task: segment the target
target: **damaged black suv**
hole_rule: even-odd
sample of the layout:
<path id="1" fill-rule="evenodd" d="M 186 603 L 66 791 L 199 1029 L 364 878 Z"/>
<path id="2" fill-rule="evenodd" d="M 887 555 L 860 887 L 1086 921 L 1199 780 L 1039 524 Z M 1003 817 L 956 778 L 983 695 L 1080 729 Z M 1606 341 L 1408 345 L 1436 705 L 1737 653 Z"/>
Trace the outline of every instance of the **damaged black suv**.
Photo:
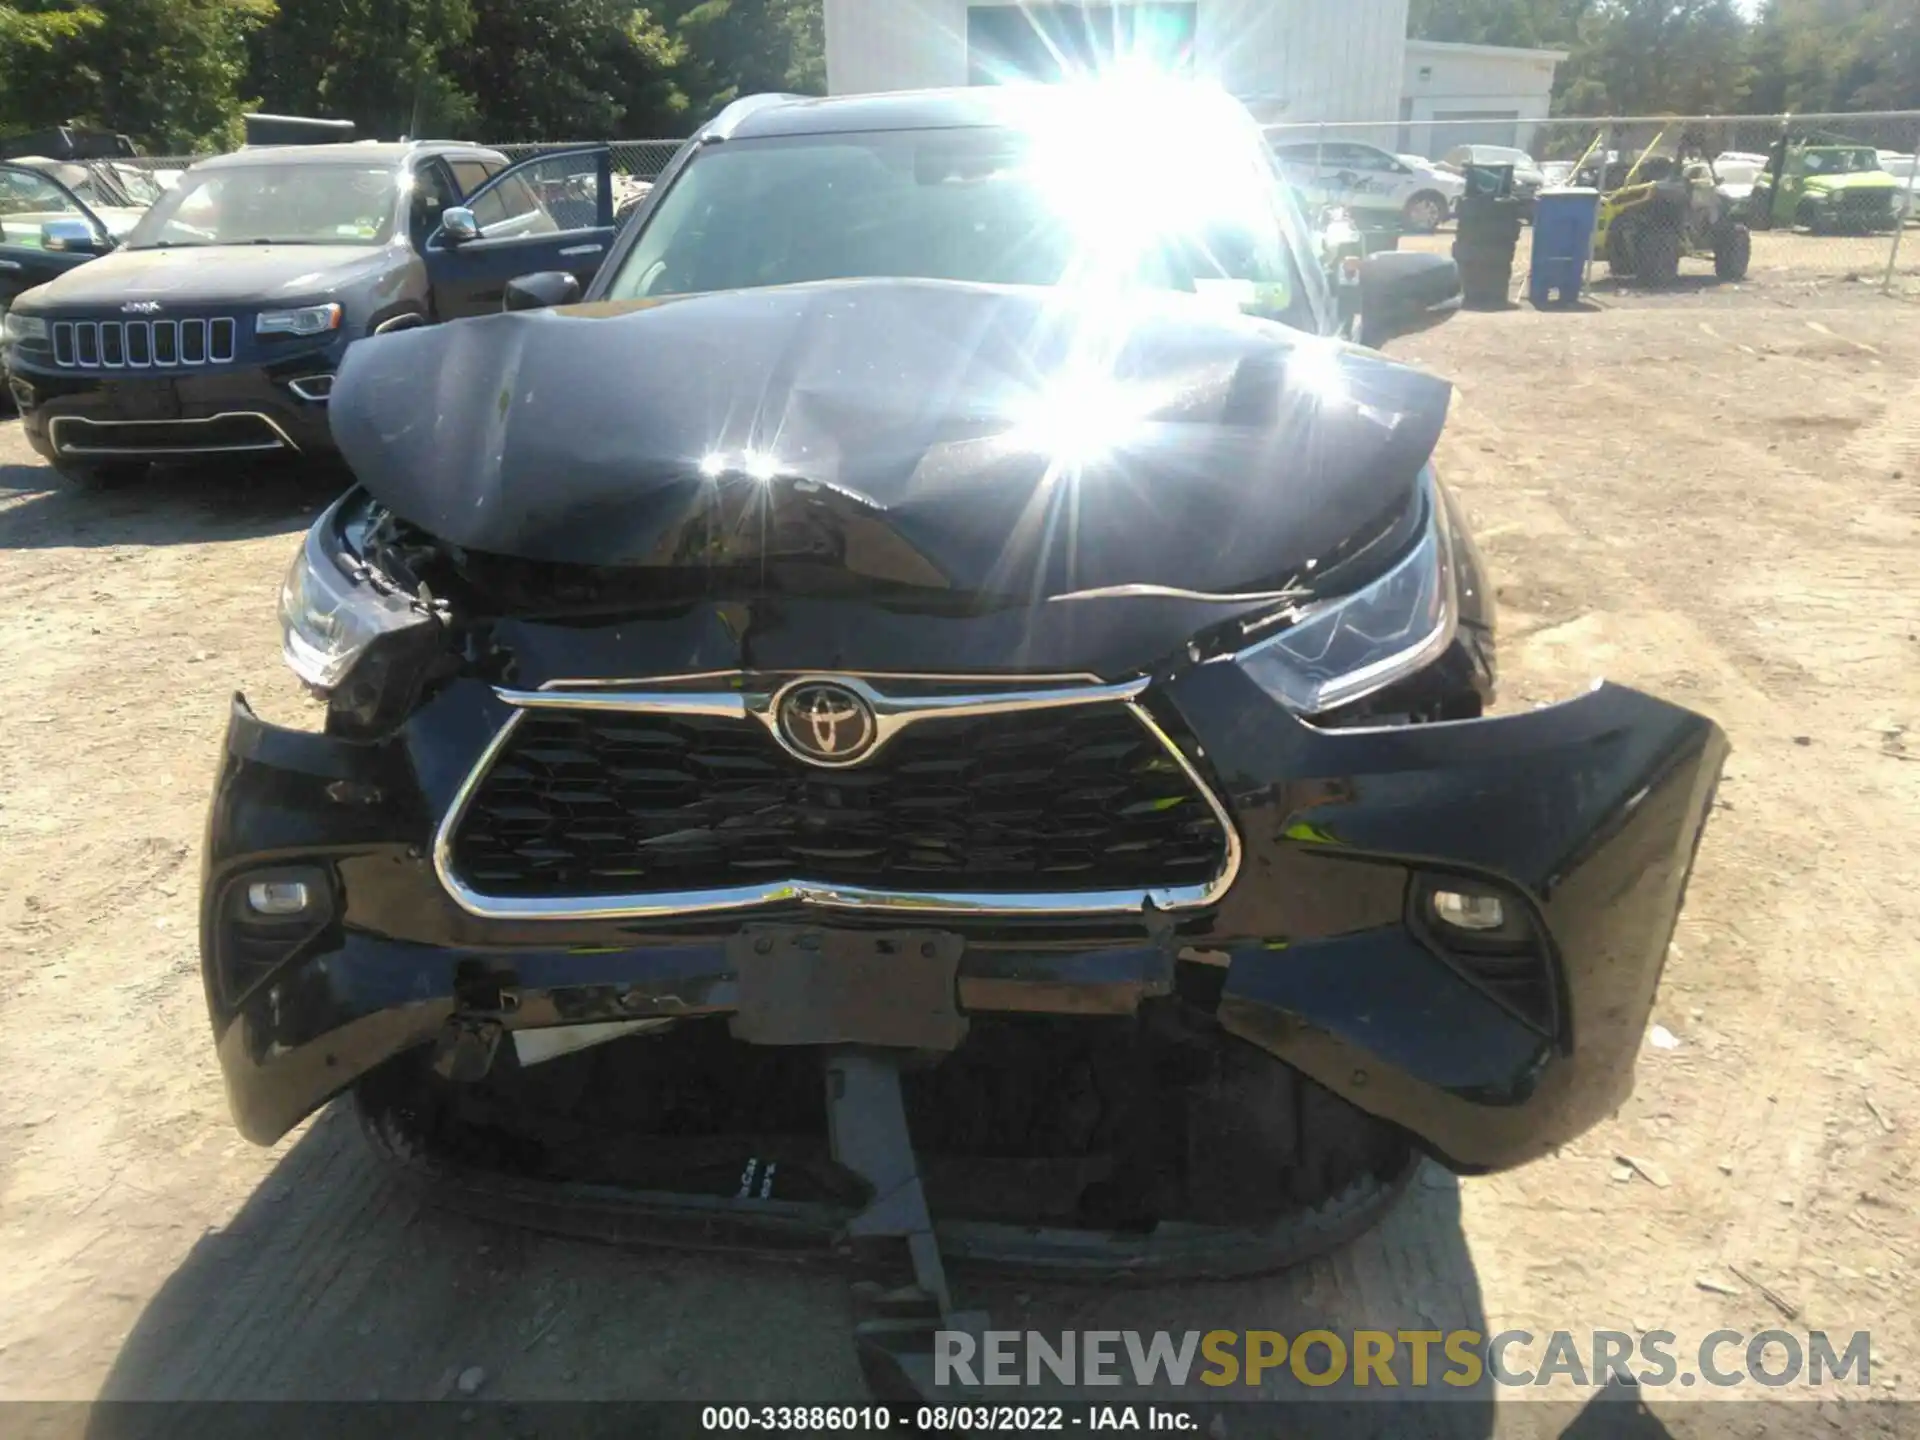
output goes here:
<path id="1" fill-rule="evenodd" d="M 1726 742 L 1706 718 L 1610 684 L 1553 707 L 1483 719 L 1493 693 L 1493 614 L 1479 558 L 1430 460 L 1451 396 L 1446 383 L 1345 341 L 1306 227 L 1251 122 L 1229 102 L 1178 89 L 1150 103 L 1071 89 L 740 102 L 687 144 L 582 298 L 568 275 L 523 276 L 502 314 L 363 341 L 342 362 L 330 422 L 359 483 L 311 528 L 282 595 L 286 659 L 329 703 L 324 734 L 272 727 L 235 699 L 205 845 L 206 994 L 239 1128 L 264 1143 L 347 1091 L 382 1149 L 460 1196 L 573 1232 L 829 1246 L 912 1265 L 929 1324 L 950 1308 L 940 1257 L 1094 1273 L 1219 1274 L 1275 1268 L 1354 1233 L 1382 1211 L 1423 1152 L 1464 1173 L 1518 1165 L 1579 1134 L 1624 1098 Z M 1403 254 L 1367 262 L 1361 326 L 1375 340 L 1436 322 L 1458 302 L 1451 261 Z M 1139 188 L 1140 147 L 1171 135 L 1180 154 Z M 896 1295 L 866 1337 L 907 1354 Z"/>

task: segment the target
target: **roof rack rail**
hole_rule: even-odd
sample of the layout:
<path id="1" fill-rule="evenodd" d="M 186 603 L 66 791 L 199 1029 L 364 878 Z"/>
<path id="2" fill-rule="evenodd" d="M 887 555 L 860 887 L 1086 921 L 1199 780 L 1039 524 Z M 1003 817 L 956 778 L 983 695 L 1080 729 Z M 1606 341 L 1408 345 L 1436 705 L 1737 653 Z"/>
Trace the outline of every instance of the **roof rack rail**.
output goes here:
<path id="1" fill-rule="evenodd" d="M 741 122 L 759 110 L 775 104 L 814 98 L 786 92 L 768 92 L 743 97 L 731 103 L 699 133 L 703 142 L 721 141 L 730 138 Z"/>
<path id="2" fill-rule="evenodd" d="M 356 127 L 352 121 L 257 113 L 243 114 L 245 143 L 248 148 L 268 146 L 343 143 L 353 143 L 356 139 Z"/>

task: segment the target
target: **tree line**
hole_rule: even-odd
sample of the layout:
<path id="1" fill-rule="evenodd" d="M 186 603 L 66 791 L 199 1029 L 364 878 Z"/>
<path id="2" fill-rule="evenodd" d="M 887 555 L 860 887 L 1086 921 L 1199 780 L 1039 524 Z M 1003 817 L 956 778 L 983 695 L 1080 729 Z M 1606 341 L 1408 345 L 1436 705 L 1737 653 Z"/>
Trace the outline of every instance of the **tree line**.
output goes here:
<path id="1" fill-rule="evenodd" d="M 498 141 L 681 135 L 737 95 L 766 90 L 822 91 L 825 74 L 820 0 L 446 0 L 0 0 L 0 135 L 74 121 L 127 133 L 151 153 L 183 153 L 237 144 L 240 113 L 249 109 L 352 119 L 367 136 L 468 136 Z M 1731 0 L 1411 0 L 1410 32 L 1425 39 L 1565 49 L 1553 103 L 1559 114 L 1760 113 L 1920 108 L 1920 0 L 1768 0 L 1753 14 Z"/>
<path id="2" fill-rule="evenodd" d="M 608 0 L 0 0 L 0 136 L 74 121 L 128 134 L 150 153 L 188 153 L 238 144 L 241 113 L 250 110 L 351 119 L 366 136 L 432 135 L 501 141 L 681 135 L 739 94 L 768 90 L 824 91 L 825 72 L 820 0 L 652 0 L 644 7 Z"/>
<path id="3" fill-rule="evenodd" d="M 1566 50 L 1570 58 L 1556 72 L 1553 113 L 1567 115 L 1758 114 L 1920 109 L 1920 0 L 1766 0 L 1755 12 L 1728 0 L 1411 0 L 1410 32 L 1425 39 Z"/>

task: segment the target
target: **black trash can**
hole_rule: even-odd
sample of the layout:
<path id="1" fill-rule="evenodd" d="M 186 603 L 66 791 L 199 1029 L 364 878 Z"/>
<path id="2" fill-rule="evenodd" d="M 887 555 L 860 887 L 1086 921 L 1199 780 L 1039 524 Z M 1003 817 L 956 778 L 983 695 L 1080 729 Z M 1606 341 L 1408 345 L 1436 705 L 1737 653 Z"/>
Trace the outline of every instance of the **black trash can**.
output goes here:
<path id="1" fill-rule="evenodd" d="M 1522 225 L 1523 202 L 1513 195 L 1512 165 L 1465 167 L 1466 190 L 1459 203 L 1457 234 L 1452 250 L 1461 275 L 1463 305 L 1471 309 L 1503 309 L 1509 302 L 1515 253 Z"/>

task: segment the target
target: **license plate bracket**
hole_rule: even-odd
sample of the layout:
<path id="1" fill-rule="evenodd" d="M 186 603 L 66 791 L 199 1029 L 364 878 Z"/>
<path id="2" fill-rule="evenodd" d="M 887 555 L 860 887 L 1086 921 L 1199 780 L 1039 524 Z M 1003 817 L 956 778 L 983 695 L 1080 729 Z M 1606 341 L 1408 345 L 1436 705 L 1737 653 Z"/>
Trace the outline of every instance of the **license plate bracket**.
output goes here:
<path id="1" fill-rule="evenodd" d="M 180 414 L 180 402 L 175 381 L 164 379 L 129 379 L 111 382 L 107 388 L 114 418 L 129 421 L 153 421 L 177 419 Z"/>
<path id="2" fill-rule="evenodd" d="M 728 959 L 737 981 L 737 1008 L 729 1024 L 734 1036 L 748 1043 L 770 1045 L 866 1045 L 904 1049 L 954 1050 L 967 1033 L 967 1021 L 957 1008 L 957 969 L 965 945 L 961 935 L 935 931 L 870 932 L 787 925 L 748 925 L 728 941 Z"/>

